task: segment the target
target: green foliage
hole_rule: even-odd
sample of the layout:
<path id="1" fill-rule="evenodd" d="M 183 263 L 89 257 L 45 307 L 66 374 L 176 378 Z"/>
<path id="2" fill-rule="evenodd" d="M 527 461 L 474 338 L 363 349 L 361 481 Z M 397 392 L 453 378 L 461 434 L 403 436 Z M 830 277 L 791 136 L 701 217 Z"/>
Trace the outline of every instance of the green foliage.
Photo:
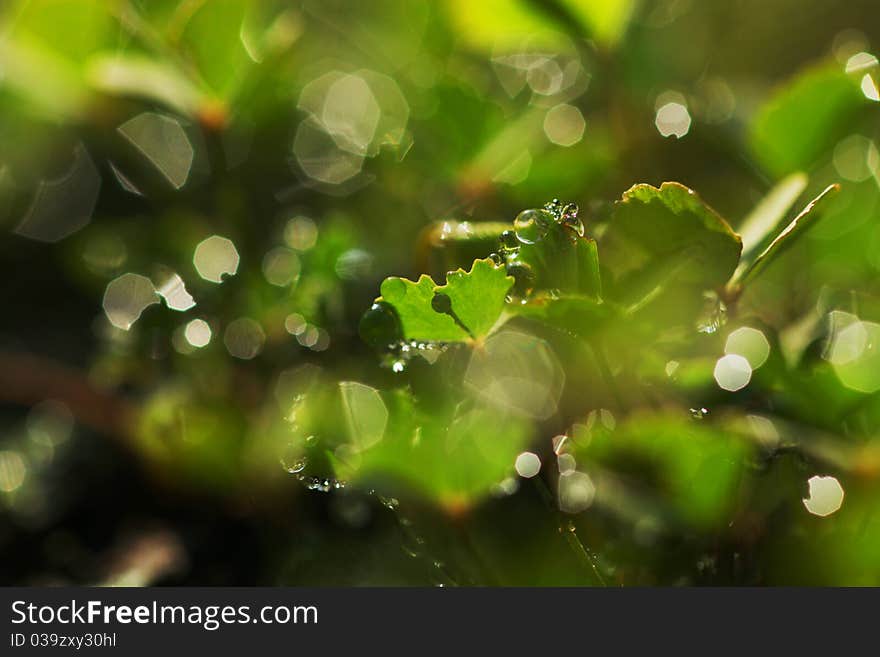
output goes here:
<path id="1" fill-rule="evenodd" d="M 703 529 L 716 528 L 729 521 L 750 449 L 746 441 L 723 427 L 701 422 L 680 414 L 653 413 L 633 416 L 612 431 L 576 425 L 572 433 L 573 446 L 571 451 L 578 463 L 588 464 L 588 471 L 598 472 L 597 476 L 637 478 L 639 484 L 633 494 L 648 497 L 642 503 L 657 507 L 657 524 L 684 523 Z M 635 506 L 639 503 L 634 500 L 629 503 Z"/>
<path id="2" fill-rule="evenodd" d="M 437 286 L 429 276 L 423 275 L 417 283 L 396 277 L 386 279 L 381 286 L 382 296 L 377 299 L 377 303 L 387 303 L 393 308 L 400 320 L 404 339 L 422 341 L 453 342 L 480 339 L 488 335 L 498 322 L 502 312 L 506 294 L 515 281 L 489 259 L 475 260 L 469 272 L 459 270 L 448 274 L 445 286 Z"/>
<path id="3" fill-rule="evenodd" d="M 712 3 L 557 0 L 323 2 L 14 0 L 0 7 L 0 246 L 11 284 L 2 289 L 0 511 L 14 549 L 55 555 L 59 529 L 93 551 L 93 527 L 76 509 L 108 519 L 108 542 L 129 526 L 118 508 L 168 523 L 193 548 L 193 580 L 306 584 L 879 584 L 880 345 L 880 162 L 877 145 L 878 72 L 871 25 L 858 28 L 870 1 L 808 12 L 792 0 L 720 9 Z M 805 506 L 812 477 L 834 477 L 845 494 L 825 516 Z M 72 441 L 50 440 L 40 403 L 64 403 Z M 197 246 L 214 236 L 235 249 L 209 265 L 226 273 L 204 276 Z M 61 560 L 19 577 L 53 581 L 92 569 Z M 6 363 L 6 351 L 62 361 L 60 368 Z M 821 63 L 804 66 L 804 53 L 824 53 Z M 213 568 L 201 565 L 211 549 L 222 555 Z M 121 278 L 124 295 L 106 298 Z"/>
<path id="4" fill-rule="evenodd" d="M 675 261 L 679 279 L 701 283 L 708 288 L 726 282 L 735 269 L 742 249 L 741 239 L 730 228 L 726 221 L 705 204 L 693 191 L 678 183 L 665 183 L 658 189 L 646 184 L 636 185 L 626 191 L 616 206 L 611 225 L 614 234 L 623 242 L 621 249 L 627 250 L 627 258 L 637 262 L 641 261 L 650 266 L 661 265 Z"/>
<path id="5" fill-rule="evenodd" d="M 843 137 L 858 115 L 869 104 L 859 87 L 859 77 L 846 73 L 839 64 L 822 63 L 807 69 L 781 87 L 761 109 L 752 125 L 751 142 L 760 162 L 774 177 L 812 169 L 818 159 L 838 140 Z"/>
<path id="6" fill-rule="evenodd" d="M 750 252 L 748 257 L 743 259 L 732 283 L 734 285 L 745 284 L 765 267 L 794 244 L 821 216 L 830 200 L 840 189 L 839 185 L 832 185 L 827 188 L 804 208 L 790 223 L 781 230 L 777 227 L 777 233 L 762 250 L 758 251 L 757 247 Z"/>
<path id="7" fill-rule="evenodd" d="M 500 416 L 490 408 L 478 406 L 470 409 L 459 408 L 442 412 L 432 409 L 427 414 L 402 392 L 389 397 L 391 419 L 384 440 L 368 449 L 351 454 L 337 461 L 336 474 L 348 482 L 369 486 L 380 486 L 383 492 L 407 495 L 413 491 L 440 505 L 449 513 L 454 515 L 467 510 L 487 495 L 506 477 L 510 476 L 513 462 L 518 454 L 528 444 L 532 431 L 528 423 L 513 417 Z"/>

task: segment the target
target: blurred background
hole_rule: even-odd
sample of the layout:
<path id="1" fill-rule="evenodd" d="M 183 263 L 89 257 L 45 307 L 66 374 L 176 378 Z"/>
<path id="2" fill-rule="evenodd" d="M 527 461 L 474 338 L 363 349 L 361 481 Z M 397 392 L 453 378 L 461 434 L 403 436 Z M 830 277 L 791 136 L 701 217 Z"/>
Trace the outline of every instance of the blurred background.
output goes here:
<path id="1" fill-rule="evenodd" d="M 559 0 L 400 1 L 8 0 L 0 10 L 0 536 L 2 584 L 519 585 L 880 584 L 880 302 L 880 177 L 877 51 L 880 31 L 875 2 Z M 475 457 L 451 444 L 463 398 L 460 349 L 414 357 L 373 347 L 358 332 L 384 277 L 430 274 L 440 283 L 449 262 L 438 234 L 463 222 L 511 222 L 518 212 L 556 198 L 577 202 L 588 233 L 600 240 L 612 204 L 633 183 L 679 181 L 696 192 L 736 229 L 780 180 L 802 207 L 830 183 L 842 184 L 822 220 L 742 294 L 736 313 L 707 324 L 685 317 L 691 332 L 672 335 L 674 305 L 611 342 L 606 363 L 535 329 L 508 335 L 514 381 L 531 381 L 528 395 L 507 394 L 505 410 L 477 416 L 456 439 L 503 432 L 510 440 Z M 420 460 L 382 462 L 365 475 L 339 476 L 357 441 L 381 442 L 389 415 L 418 416 L 416 434 L 441 446 Z M 406 410 L 400 390 L 420 399 L 418 410 Z M 462 261 L 490 254 L 495 237 Z"/>

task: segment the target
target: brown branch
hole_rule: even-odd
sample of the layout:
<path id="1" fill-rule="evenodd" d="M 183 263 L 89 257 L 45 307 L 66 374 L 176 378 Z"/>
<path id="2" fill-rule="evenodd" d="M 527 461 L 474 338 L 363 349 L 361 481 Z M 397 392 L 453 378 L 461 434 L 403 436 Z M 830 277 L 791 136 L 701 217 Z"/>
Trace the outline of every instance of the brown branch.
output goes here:
<path id="1" fill-rule="evenodd" d="M 98 387 L 82 372 L 49 358 L 32 354 L 0 350 L 0 402 L 6 402 L 30 407 L 44 400 L 56 400 L 66 404 L 77 421 L 99 432 L 127 443 L 138 413 L 137 406 L 111 392 Z"/>

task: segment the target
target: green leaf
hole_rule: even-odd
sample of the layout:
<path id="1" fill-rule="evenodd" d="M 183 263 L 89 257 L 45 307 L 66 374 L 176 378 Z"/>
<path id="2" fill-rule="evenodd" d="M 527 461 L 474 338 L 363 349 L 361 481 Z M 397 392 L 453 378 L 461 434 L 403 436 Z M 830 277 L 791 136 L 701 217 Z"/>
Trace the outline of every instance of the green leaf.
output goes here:
<path id="1" fill-rule="evenodd" d="M 742 260 L 748 260 L 758 248 L 765 244 L 769 237 L 778 232 L 781 222 L 808 185 L 808 177 L 799 171 L 788 176 L 775 185 L 767 194 L 754 208 L 744 220 L 738 230 L 743 244 L 743 253 Z"/>
<path id="2" fill-rule="evenodd" d="M 829 186 L 817 197 L 813 200 L 777 235 L 767 247 L 751 260 L 744 260 L 729 283 L 728 288 L 734 289 L 745 284 L 754 278 L 757 273 L 777 258 L 795 243 L 810 227 L 814 226 L 826 208 L 829 199 L 833 198 L 840 189 L 839 185 L 835 184 Z"/>
<path id="3" fill-rule="evenodd" d="M 403 278 L 393 277 L 385 278 L 380 289 L 382 295 L 376 303 L 384 301 L 393 307 L 400 321 L 404 337 L 408 339 L 442 342 L 454 342 L 463 341 L 468 338 L 467 332 L 459 326 L 451 316 L 436 312 L 432 306 L 436 284 L 430 276 L 422 275 L 416 283 Z"/>
<path id="4" fill-rule="evenodd" d="M 340 459 L 334 465 L 337 476 L 351 484 L 375 486 L 386 493 L 414 493 L 439 504 L 452 514 L 462 512 L 490 493 L 493 487 L 512 474 L 516 457 L 526 446 L 531 436 L 531 426 L 529 422 L 480 406 L 469 409 L 459 407 L 449 413 L 423 413 L 412 397 L 403 391 L 386 396 L 391 419 L 384 438 L 369 448 L 355 453 L 349 459 Z"/>
<path id="5" fill-rule="evenodd" d="M 166 63 L 141 55 L 119 53 L 101 53 L 94 56 L 89 62 L 87 69 L 87 77 L 93 87 L 100 91 L 110 94 L 135 96 L 157 101 L 187 116 L 195 116 L 205 99 L 203 93 L 184 75 L 174 67 Z"/>
<path id="6" fill-rule="evenodd" d="M 525 43 L 534 48 L 550 48 L 558 50 L 561 43 L 565 43 L 564 38 L 547 13 L 533 3 L 516 0 L 486 0 L 476 3 L 465 0 L 452 0 L 446 4 L 456 34 L 471 47 L 490 53 L 497 51 L 504 52 L 519 52 Z"/>
<path id="7" fill-rule="evenodd" d="M 186 23 L 183 33 L 182 44 L 196 65 L 201 76 L 214 92 L 222 98 L 229 99 L 234 95 L 249 69 L 255 64 L 247 52 L 241 38 L 241 28 L 247 14 L 248 2 L 244 0 L 226 0 L 222 2 L 212 2 L 202 3 Z"/>
<path id="8" fill-rule="evenodd" d="M 726 222 L 693 191 L 678 183 L 666 181 L 659 189 L 647 184 L 638 184 L 627 190 L 616 204 L 608 232 L 617 243 L 617 269 L 626 271 L 649 266 L 655 267 L 665 261 L 680 261 L 686 258 L 686 263 L 678 273 L 678 279 L 708 288 L 722 284 L 727 281 L 738 263 L 742 247 L 741 241 Z"/>
<path id="9" fill-rule="evenodd" d="M 636 4 L 635 0 L 561 0 L 561 4 L 574 16 L 579 19 L 588 34 L 600 44 L 610 46 L 616 45 L 624 34 Z"/>
<path id="10" fill-rule="evenodd" d="M 503 310 L 507 293 L 515 281 L 506 274 L 504 269 L 495 265 L 490 259 L 475 260 L 469 273 L 461 270 L 448 273 L 446 286 L 437 286 L 431 277 L 424 275 L 415 283 L 398 277 L 387 278 L 381 285 L 382 296 L 376 301 L 389 303 L 396 310 L 405 339 L 441 342 L 458 342 L 485 337 L 498 322 Z M 450 305 L 449 312 L 440 305 L 435 309 L 435 298 L 438 294 L 447 296 Z"/>
<path id="11" fill-rule="evenodd" d="M 587 335 L 601 328 L 606 320 L 614 314 L 613 307 L 602 302 L 594 296 L 574 295 L 554 296 L 539 294 L 529 298 L 528 303 L 521 305 L 512 305 L 509 310 L 515 314 L 542 322 L 550 326 L 572 332 L 580 336 Z"/>
<path id="12" fill-rule="evenodd" d="M 516 457 L 526 446 L 532 435 L 532 425 L 529 419 L 472 401 L 430 399 L 424 404 L 408 390 L 402 389 L 381 392 L 363 383 L 348 381 L 334 383 L 306 366 L 287 372 L 279 402 L 286 410 L 290 399 L 288 435 L 276 448 L 284 448 L 284 459 L 297 464 L 295 474 L 306 480 L 335 478 L 351 486 L 373 489 L 384 495 L 419 497 L 444 508 L 452 513 L 467 509 L 491 492 L 492 488 L 512 474 Z"/>
<path id="13" fill-rule="evenodd" d="M 858 80 L 850 77 L 838 63 L 823 64 L 806 69 L 778 90 L 758 112 L 751 127 L 751 145 L 763 167 L 776 177 L 800 170 L 807 170 L 842 137 L 852 129 L 852 120 L 869 102 L 859 88 Z"/>
<path id="14" fill-rule="evenodd" d="M 599 429 L 596 425 L 575 425 L 571 433 L 573 454 L 588 474 L 595 474 L 595 479 L 613 481 L 624 492 L 634 472 L 629 469 L 637 466 L 639 490 L 631 490 L 620 498 L 645 496 L 641 502 L 646 508 L 655 507 L 672 520 L 698 527 L 718 526 L 726 517 L 735 501 L 734 493 L 743 469 L 749 446 L 733 433 L 713 424 L 693 420 L 687 413 L 674 414 L 666 412 L 636 414 L 612 430 Z"/>
<path id="15" fill-rule="evenodd" d="M 546 227 L 546 234 L 533 243 L 520 245 L 515 261 L 528 266 L 534 277 L 534 286 L 536 290 L 552 291 L 556 294 L 586 295 L 597 298 L 601 296 L 602 288 L 597 245 L 594 239 L 579 236 L 570 228 L 560 223 L 550 222 Z"/>
<path id="16" fill-rule="evenodd" d="M 29 107 L 25 106 L 35 114 L 55 119 L 79 119 L 86 114 L 91 98 L 81 86 L 78 70 L 67 60 L 36 40 L 25 35 L 20 35 L 16 38 L 0 39 L 0 59 L 4 64 L 2 85 L 11 89 L 28 102 Z"/>
<path id="17" fill-rule="evenodd" d="M 457 318 L 468 330 L 474 338 L 487 335 L 496 323 L 504 308 L 506 295 L 515 280 L 511 277 L 507 276 L 503 268 L 497 266 L 489 259 L 475 261 L 469 273 L 460 269 L 447 274 L 447 284 L 434 290 L 435 294 L 445 294 L 451 300 L 452 310 Z"/>

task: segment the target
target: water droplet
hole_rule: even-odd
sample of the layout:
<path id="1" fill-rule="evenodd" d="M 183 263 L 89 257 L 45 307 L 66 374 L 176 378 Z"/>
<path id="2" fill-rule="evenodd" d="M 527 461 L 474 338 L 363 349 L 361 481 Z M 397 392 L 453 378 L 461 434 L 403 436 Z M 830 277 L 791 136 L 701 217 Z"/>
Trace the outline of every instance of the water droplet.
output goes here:
<path id="1" fill-rule="evenodd" d="M 535 281 L 535 277 L 531 267 L 524 263 L 519 261 L 513 261 L 508 263 L 507 268 L 507 273 L 515 279 L 514 290 L 518 295 L 523 296 L 528 294 L 532 291 Z"/>
<path id="2" fill-rule="evenodd" d="M 368 344 L 375 348 L 384 348 L 400 339 L 402 333 L 399 320 L 393 308 L 388 303 L 380 302 L 372 305 L 370 309 L 365 312 L 361 319 L 359 326 L 359 332 L 362 339 Z"/>
<path id="3" fill-rule="evenodd" d="M 405 554 L 413 558 L 417 558 L 422 556 L 425 544 L 425 539 L 416 535 L 402 536 L 401 547 Z"/>
<path id="4" fill-rule="evenodd" d="M 502 247 L 510 249 L 518 247 L 518 240 L 516 234 L 513 230 L 507 230 L 502 232 L 499 239 Z"/>
<path id="5" fill-rule="evenodd" d="M 399 508 L 399 500 L 393 497 L 386 497 L 380 495 L 379 498 L 380 501 L 384 507 L 390 510 L 395 511 Z"/>
<path id="6" fill-rule="evenodd" d="M 562 209 L 562 203 L 558 198 L 554 198 L 543 206 L 545 210 L 552 214 L 556 215 L 560 213 Z"/>
<path id="7" fill-rule="evenodd" d="M 709 334 L 714 334 L 727 322 L 727 311 L 726 304 L 718 298 L 717 294 L 713 292 L 708 292 L 705 296 L 703 312 L 697 324 L 697 330 L 702 333 Z"/>
<path id="8" fill-rule="evenodd" d="M 306 467 L 308 462 L 307 457 L 301 455 L 299 447 L 294 445 L 289 445 L 284 451 L 280 459 L 281 464 L 285 471 L 291 474 L 297 474 L 302 472 Z"/>
<path id="9" fill-rule="evenodd" d="M 542 239 L 546 235 L 548 228 L 553 221 L 552 217 L 547 211 L 536 209 L 528 209 L 520 213 L 514 221 L 515 235 L 518 240 L 524 244 L 534 244 Z"/>
<path id="10" fill-rule="evenodd" d="M 709 412 L 709 410 L 703 407 L 698 408 L 690 408 L 689 411 L 692 418 L 696 420 L 703 420 Z"/>
<path id="11" fill-rule="evenodd" d="M 583 223 L 578 216 L 579 208 L 576 203 L 568 203 L 563 209 L 561 215 L 562 224 L 574 231 L 579 237 L 583 237 L 585 232 L 585 228 Z"/>

